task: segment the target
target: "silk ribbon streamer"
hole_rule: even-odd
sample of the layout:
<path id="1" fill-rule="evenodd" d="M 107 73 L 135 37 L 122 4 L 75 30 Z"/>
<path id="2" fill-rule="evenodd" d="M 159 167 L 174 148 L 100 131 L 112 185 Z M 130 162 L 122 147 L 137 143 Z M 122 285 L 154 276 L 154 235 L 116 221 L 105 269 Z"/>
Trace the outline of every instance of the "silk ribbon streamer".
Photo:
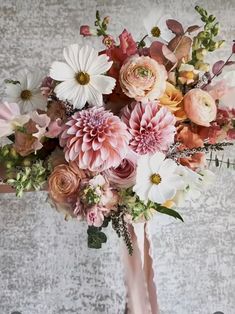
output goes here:
<path id="1" fill-rule="evenodd" d="M 125 276 L 125 282 L 127 289 L 127 303 L 126 314 L 159 314 L 159 311 L 157 301 L 157 296 L 156 287 L 154 281 L 153 261 L 151 256 L 152 252 L 150 236 L 149 236 L 147 223 L 140 223 L 137 228 L 132 225 L 129 225 L 129 231 L 132 239 L 133 247 L 133 254 L 130 256 L 126 248 L 127 247 L 123 247 L 123 256 Z"/>

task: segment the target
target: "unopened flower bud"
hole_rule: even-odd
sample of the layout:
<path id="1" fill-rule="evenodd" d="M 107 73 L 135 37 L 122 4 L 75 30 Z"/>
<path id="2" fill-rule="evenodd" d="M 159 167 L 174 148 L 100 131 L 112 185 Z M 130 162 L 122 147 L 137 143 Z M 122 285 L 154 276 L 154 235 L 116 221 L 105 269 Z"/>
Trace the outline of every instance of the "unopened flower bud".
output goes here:
<path id="1" fill-rule="evenodd" d="M 104 36 L 103 41 L 102 41 L 104 45 L 108 48 L 110 48 L 114 46 L 115 42 L 114 38 L 110 35 L 106 35 L 108 36 Z"/>
<path id="2" fill-rule="evenodd" d="M 204 72 L 208 72 L 210 68 L 210 65 L 207 63 L 205 63 L 200 61 L 196 63 L 195 68 L 199 70 Z"/>
<path id="3" fill-rule="evenodd" d="M 6 168 L 9 169 L 13 168 L 13 162 L 11 161 L 7 161 L 5 164 Z"/>
<path id="4" fill-rule="evenodd" d="M 93 36 L 97 35 L 97 31 L 93 29 L 89 28 L 91 27 L 87 25 L 82 25 L 80 28 L 80 34 L 84 36 L 85 37 L 89 36 Z"/>
<path id="5" fill-rule="evenodd" d="M 110 23 L 110 18 L 111 17 L 108 16 L 104 17 L 103 22 L 106 26 L 107 25 Z"/>
<path id="6" fill-rule="evenodd" d="M 201 48 L 196 51 L 196 56 L 198 60 L 203 60 L 207 53 L 207 50 L 203 48 Z"/>

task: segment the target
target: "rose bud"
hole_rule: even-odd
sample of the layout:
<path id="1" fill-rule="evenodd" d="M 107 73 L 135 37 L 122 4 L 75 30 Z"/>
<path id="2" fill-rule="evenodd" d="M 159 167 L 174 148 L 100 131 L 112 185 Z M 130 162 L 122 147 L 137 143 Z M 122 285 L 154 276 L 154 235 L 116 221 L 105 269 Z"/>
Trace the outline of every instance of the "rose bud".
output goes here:
<path id="1" fill-rule="evenodd" d="M 211 121 L 215 120 L 217 112 L 217 108 L 214 100 L 209 93 L 200 89 L 191 89 L 184 97 L 184 110 L 189 119 L 193 122 L 198 125 L 209 127 Z"/>
<path id="2" fill-rule="evenodd" d="M 82 25 L 80 28 L 80 35 L 83 35 L 85 37 L 90 36 L 94 35 L 93 36 L 97 35 L 97 34 L 96 30 L 90 28 L 90 26 L 86 25 Z"/>

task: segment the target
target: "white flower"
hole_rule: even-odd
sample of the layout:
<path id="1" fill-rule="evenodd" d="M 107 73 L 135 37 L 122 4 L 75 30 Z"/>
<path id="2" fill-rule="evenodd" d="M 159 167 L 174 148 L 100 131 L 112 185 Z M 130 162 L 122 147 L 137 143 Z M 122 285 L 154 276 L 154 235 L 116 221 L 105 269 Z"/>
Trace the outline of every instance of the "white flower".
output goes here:
<path id="1" fill-rule="evenodd" d="M 183 166 L 179 166 L 177 170 L 177 172 L 181 177 L 184 183 L 182 189 L 178 190 L 175 196 L 172 200 L 177 207 L 182 206 L 184 206 L 186 201 L 198 199 L 200 197 L 202 190 L 204 190 L 209 187 L 214 180 L 215 176 L 210 170 L 202 170 L 198 173 L 195 172 L 188 168 Z"/>
<path id="2" fill-rule="evenodd" d="M 62 100 L 67 100 L 71 102 L 75 108 L 82 109 L 87 102 L 91 105 L 102 106 L 102 94 L 110 94 L 115 85 L 115 79 L 108 76 L 101 75 L 111 68 L 112 62 L 108 62 L 108 56 L 104 54 L 98 56 L 98 51 L 88 46 L 84 46 L 79 49 L 78 44 L 74 44 L 64 48 L 63 54 L 67 63 L 61 62 L 53 62 L 50 72 L 50 76 L 55 80 L 63 82 L 56 86 L 55 91 L 58 98 Z"/>
<path id="3" fill-rule="evenodd" d="M 168 200 L 171 200 L 175 195 L 177 190 L 182 187 L 183 182 L 179 174 L 176 173 L 177 165 L 173 160 L 169 159 L 165 159 L 165 154 L 158 152 L 153 155 L 146 154 L 140 157 L 137 162 L 137 171 L 136 184 L 133 189 L 142 201 L 146 202 L 150 200 L 156 203 L 161 204 Z"/>
<path id="4" fill-rule="evenodd" d="M 29 121 L 30 117 L 29 115 L 22 115 L 20 114 L 20 110 L 18 104 L 14 103 L 10 103 L 4 102 L 0 104 L 0 137 L 8 136 L 14 133 L 15 129 L 22 126 Z"/>
<path id="5" fill-rule="evenodd" d="M 145 17 L 143 21 L 144 26 L 149 36 L 154 40 L 156 40 L 156 37 L 152 37 L 154 32 L 156 32 L 160 31 L 159 33 L 159 37 L 158 39 L 168 42 L 175 36 L 168 28 L 166 24 L 166 20 L 170 19 L 174 19 L 169 15 L 164 13 L 161 9 L 157 8 L 153 8 Z"/>
<path id="6" fill-rule="evenodd" d="M 47 103 L 47 99 L 41 94 L 40 85 L 41 87 L 42 78 L 39 72 L 31 72 L 27 70 L 22 70 L 18 75 L 16 80 L 20 83 L 6 83 L 6 98 L 8 102 L 14 102 L 19 104 L 22 113 L 27 113 L 34 110 L 39 109 L 45 110 Z"/>

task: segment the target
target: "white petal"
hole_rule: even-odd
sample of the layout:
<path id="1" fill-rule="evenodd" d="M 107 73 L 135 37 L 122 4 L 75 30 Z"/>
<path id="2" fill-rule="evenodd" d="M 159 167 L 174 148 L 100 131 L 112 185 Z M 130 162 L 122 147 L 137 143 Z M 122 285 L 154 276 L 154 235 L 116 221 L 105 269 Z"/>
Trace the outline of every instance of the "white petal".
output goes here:
<path id="1" fill-rule="evenodd" d="M 165 202 L 167 200 L 162 193 L 159 187 L 161 185 L 152 185 L 151 189 L 149 190 L 148 197 L 150 200 L 156 203 L 161 204 Z"/>
<path id="2" fill-rule="evenodd" d="M 94 59 L 87 70 L 87 72 L 91 75 L 97 75 L 102 74 L 108 71 L 112 65 L 112 61 L 108 61 L 108 56 L 104 54 L 103 54 Z"/>
<path id="3" fill-rule="evenodd" d="M 139 196 L 140 200 L 147 201 L 148 199 L 149 190 L 151 189 L 151 185 L 147 185 L 137 184 L 133 187 L 133 191 Z"/>
<path id="4" fill-rule="evenodd" d="M 158 173 L 159 170 L 165 158 L 165 155 L 163 153 L 159 152 L 156 153 L 150 157 L 149 162 L 150 169 L 152 170 L 152 173 Z"/>
<path id="5" fill-rule="evenodd" d="M 159 193 L 163 196 L 164 200 L 164 202 L 168 200 L 170 200 L 174 197 L 176 193 L 176 189 L 175 189 L 174 185 L 172 186 L 168 184 L 166 184 L 162 183 L 158 185 L 159 189 Z"/>
<path id="6" fill-rule="evenodd" d="M 86 45 L 86 46 L 81 47 L 80 51 L 79 52 L 79 62 L 81 70 L 90 74 L 89 69 L 92 65 L 93 64 L 97 62 L 98 55 L 98 51 L 91 47 Z"/>
<path id="7" fill-rule="evenodd" d="M 38 89 L 40 87 L 42 80 L 42 75 L 39 71 L 29 72 L 28 70 L 27 77 L 27 88 L 25 89 L 31 90 Z"/>
<path id="8" fill-rule="evenodd" d="M 55 87 L 55 92 L 58 98 L 62 100 L 67 100 L 72 101 L 76 96 L 77 90 L 77 88 L 78 90 L 80 85 L 73 79 L 69 80 L 67 80 L 59 84 Z"/>
<path id="9" fill-rule="evenodd" d="M 39 109 L 44 110 L 46 107 L 47 103 L 47 99 L 43 95 L 39 93 L 40 94 L 36 94 L 32 96 L 30 100 L 34 109 Z"/>
<path id="10" fill-rule="evenodd" d="M 88 98 L 87 100 L 89 104 L 94 106 L 98 106 L 98 107 L 103 105 L 103 101 L 102 94 L 91 85 L 89 85 L 91 84 L 87 85 L 88 89 L 88 93 L 87 98 Z"/>
<path id="11" fill-rule="evenodd" d="M 165 177 L 172 174 L 176 171 L 177 165 L 172 159 L 165 159 L 162 163 L 159 169 L 159 173 L 161 176 L 161 174 Z"/>
<path id="12" fill-rule="evenodd" d="M 79 63 L 79 48 L 78 44 L 73 44 L 69 46 L 64 48 L 63 53 L 64 57 L 66 61 L 69 65 L 74 71 L 76 73 L 80 71 L 82 71 L 81 67 Z"/>
<path id="13" fill-rule="evenodd" d="M 100 75 L 94 75 L 96 76 L 91 76 L 90 84 L 101 93 L 104 94 L 110 94 L 112 91 L 115 85 L 116 81 L 114 78 L 108 76 Z"/>
<path id="14" fill-rule="evenodd" d="M 16 98 L 20 97 L 20 96 L 22 89 L 20 84 L 12 84 L 8 83 L 10 84 L 6 84 L 6 88 L 5 91 L 8 97 L 9 96 L 11 98 Z"/>
<path id="15" fill-rule="evenodd" d="M 0 138 L 3 137 L 11 135 L 14 131 L 12 126 L 11 123 L 4 120 L 0 119 Z"/>
<path id="16" fill-rule="evenodd" d="M 29 72 L 28 70 L 21 70 L 18 74 L 17 80 L 19 81 L 21 86 L 21 90 L 23 90 L 27 89 L 27 76 Z"/>
<path id="17" fill-rule="evenodd" d="M 73 99 L 73 104 L 75 108 L 82 109 L 85 105 L 87 101 L 88 93 L 88 88 L 89 87 L 85 86 L 78 85 L 78 88 L 76 88 L 76 92 Z"/>
<path id="18" fill-rule="evenodd" d="M 67 64 L 63 62 L 58 62 L 56 61 L 52 63 L 50 71 L 50 77 L 55 80 L 59 81 L 63 81 L 68 80 L 74 78 L 75 74 L 74 70 L 68 65 Z"/>

